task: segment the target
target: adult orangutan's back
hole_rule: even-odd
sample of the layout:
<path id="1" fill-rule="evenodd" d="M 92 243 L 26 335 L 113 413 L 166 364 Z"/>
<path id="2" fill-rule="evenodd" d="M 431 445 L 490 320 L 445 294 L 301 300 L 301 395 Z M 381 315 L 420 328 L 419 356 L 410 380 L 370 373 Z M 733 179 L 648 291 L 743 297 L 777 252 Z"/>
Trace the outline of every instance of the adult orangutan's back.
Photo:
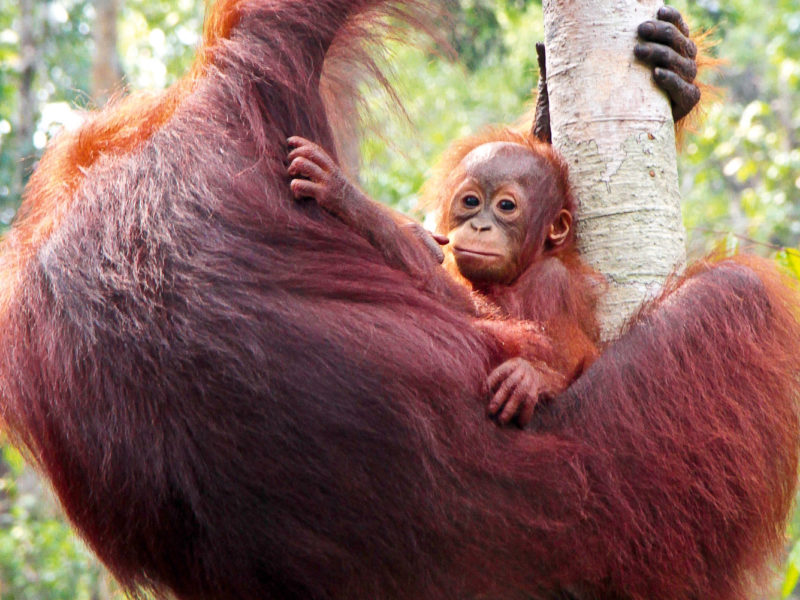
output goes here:
<path id="1" fill-rule="evenodd" d="M 502 349 L 458 309 L 424 291 L 424 284 L 388 267 L 376 249 L 314 205 L 295 205 L 284 173 L 285 137 L 296 133 L 334 146 L 317 85 L 324 57 L 332 70 L 364 39 L 359 25 L 410 3 L 284 0 L 228 0 L 216 4 L 194 74 L 161 96 L 132 96 L 88 120 L 80 132 L 63 134 L 44 156 L 2 255 L 0 338 L 1 418 L 51 481 L 71 520 L 124 585 L 172 592 L 183 599 L 541 597 L 563 589 L 598 597 L 744 598 L 744 585 L 780 547 L 781 531 L 794 489 L 798 429 L 794 401 L 800 335 L 788 292 L 765 265 L 726 264 L 696 275 L 607 352 L 528 432 L 499 430 L 483 418 L 482 383 Z"/>

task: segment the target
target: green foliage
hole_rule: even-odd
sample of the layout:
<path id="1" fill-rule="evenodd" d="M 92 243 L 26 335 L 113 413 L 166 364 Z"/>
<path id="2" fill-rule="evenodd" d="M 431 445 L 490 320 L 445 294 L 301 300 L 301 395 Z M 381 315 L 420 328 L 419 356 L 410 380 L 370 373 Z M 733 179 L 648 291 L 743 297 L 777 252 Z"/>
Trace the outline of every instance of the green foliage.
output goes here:
<path id="1" fill-rule="evenodd" d="M 201 36 L 204 0 L 125 0 L 119 22 L 119 48 L 123 64 L 123 69 L 134 88 L 160 88 L 170 84 L 188 70 Z"/>
<path id="2" fill-rule="evenodd" d="M 693 8 L 700 22 L 716 25 L 715 37 L 720 41 L 714 51 L 724 62 L 711 81 L 721 89 L 721 101 L 710 105 L 696 135 L 688 140 L 681 161 L 685 219 L 688 227 L 694 230 L 694 242 L 713 240 L 716 230 L 733 231 L 761 242 L 782 246 L 797 246 L 800 239 L 800 150 L 797 145 L 800 123 L 800 45 L 796 42 L 800 27 L 800 6 L 790 0 L 770 0 L 763 2 L 738 0 L 724 3 L 713 3 L 717 10 L 712 13 Z"/>
<path id="3" fill-rule="evenodd" d="M 19 54 L 17 33 L 11 28 L 17 16 L 17 4 L 12 0 L 0 0 L 0 221 L 2 217 L 2 209 L 8 207 L 14 208 L 18 203 L 19 199 L 12 196 L 11 183 L 14 177 L 17 157 L 16 150 L 16 141 L 13 132 L 12 124 L 17 110 L 17 66 Z"/>
<path id="4" fill-rule="evenodd" d="M 499 1 L 495 6 L 492 27 L 495 42 L 471 68 L 441 59 L 433 60 L 427 50 L 404 46 L 393 48 L 393 61 L 397 75 L 395 85 L 409 118 L 407 122 L 396 116 L 397 110 L 381 110 L 389 100 L 383 95 L 377 94 L 371 98 L 369 107 L 374 116 L 376 134 L 367 136 L 362 145 L 362 184 L 371 195 L 404 211 L 420 214 L 416 194 L 436 159 L 451 141 L 475 132 L 485 125 L 513 122 L 527 112 L 537 80 L 535 42 L 540 39 L 543 26 L 540 5 Z"/>
<path id="5" fill-rule="evenodd" d="M 781 587 L 781 597 L 786 598 L 790 597 L 797 586 L 800 575 L 800 540 L 796 540 L 789 554 L 783 583 Z"/>
<path id="6" fill-rule="evenodd" d="M 0 225 L 8 225 L 20 200 L 14 189 L 13 183 L 19 158 L 19 148 L 36 147 L 40 152 L 48 135 L 54 133 L 49 119 L 41 119 L 45 107 L 63 103 L 70 105 L 86 105 L 91 60 L 91 47 L 89 43 L 90 17 L 93 13 L 91 2 L 87 0 L 71 0 L 36 2 L 33 11 L 33 34 L 37 49 L 37 75 L 34 81 L 34 89 L 38 102 L 39 126 L 32 140 L 19 140 L 17 134 L 18 91 L 20 74 L 19 33 L 19 6 L 15 0 L 0 0 L 0 89 Z"/>
<path id="7" fill-rule="evenodd" d="M 488 56 L 502 56 L 513 47 L 508 45 L 502 20 L 502 16 L 510 11 L 523 12 L 532 5 L 540 8 L 542 2 L 529 0 L 505 0 L 498 2 L 491 0 L 460 0 L 460 9 L 455 16 L 450 41 L 458 54 L 460 62 L 470 70 L 474 70 L 483 66 Z"/>
<path id="8" fill-rule="evenodd" d="M 11 600 L 89 600 L 98 597 L 97 592 L 102 586 L 101 568 L 85 546 L 64 523 L 49 498 L 31 472 L 26 468 L 20 455 L 6 445 L 0 454 L 0 513 L 0 597 Z"/>
<path id="9" fill-rule="evenodd" d="M 41 152 L 47 140 L 57 133 L 60 127 L 75 117 L 69 113 L 71 108 L 92 108 L 89 96 L 94 45 L 92 40 L 95 12 L 92 0 L 44 0 L 34 3 L 33 30 L 37 51 L 34 89 L 37 99 L 37 127 L 32 140 L 19 140 L 17 133 L 18 91 L 20 83 L 19 8 L 17 0 L 0 0 L 0 230 L 9 224 L 20 199 L 14 188 L 19 159 L 19 148 L 34 147 L 37 154 Z M 137 88 L 165 86 L 186 70 L 199 40 L 204 4 L 203 0 L 156 1 L 152 0 L 123 0 L 119 23 L 119 47 L 125 82 Z"/>

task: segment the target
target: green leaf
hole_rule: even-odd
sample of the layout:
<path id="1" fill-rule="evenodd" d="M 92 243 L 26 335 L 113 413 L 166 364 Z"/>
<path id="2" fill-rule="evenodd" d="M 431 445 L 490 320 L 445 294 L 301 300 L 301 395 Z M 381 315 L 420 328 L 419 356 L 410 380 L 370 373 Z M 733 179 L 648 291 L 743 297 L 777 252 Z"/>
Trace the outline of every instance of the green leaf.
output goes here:
<path id="1" fill-rule="evenodd" d="M 800 550 L 800 541 L 796 541 L 791 551 L 787 560 L 787 565 L 782 588 L 782 598 L 787 598 L 795 588 L 800 578 Z"/>
<path id="2" fill-rule="evenodd" d="M 4 446 L 2 449 L 2 458 L 9 467 L 12 473 L 17 476 L 21 474 L 24 468 L 24 460 L 20 453 L 17 450 L 10 446 Z"/>
<path id="3" fill-rule="evenodd" d="M 794 563 L 790 563 L 787 568 L 781 593 L 782 598 L 788 598 L 796 586 L 799 578 L 800 578 L 800 571 Z"/>
<path id="4" fill-rule="evenodd" d="M 787 258 L 787 262 L 790 269 L 794 275 L 800 279 L 800 251 L 794 249 L 788 248 L 784 251 Z"/>
<path id="5" fill-rule="evenodd" d="M 776 254 L 776 260 L 794 277 L 800 282 L 800 251 L 793 248 L 786 248 Z"/>

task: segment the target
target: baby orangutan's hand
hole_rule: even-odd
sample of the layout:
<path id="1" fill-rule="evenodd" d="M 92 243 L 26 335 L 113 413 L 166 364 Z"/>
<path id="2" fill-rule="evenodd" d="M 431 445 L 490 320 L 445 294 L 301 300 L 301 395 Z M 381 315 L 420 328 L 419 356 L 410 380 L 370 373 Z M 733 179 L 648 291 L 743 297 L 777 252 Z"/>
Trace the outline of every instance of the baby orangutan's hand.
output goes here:
<path id="1" fill-rule="evenodd" d="M 439 264 L 443 262 L 444 254 L 440 246 L 449 243 L 448 237 L 430 233 L 420 224 L 408 217 L 373 201 L 351 183 L 333 158 L 321 147 L 313 142 L 298 136 L 294 136 L 287 139 L 289 150 L 287 174 L 291 177 L 290 188 L 296 200 L 313 199 L 319 206 L 335 216 L 367 238 L 374 245 L 385 252 L 395 243 L 391 236 L 396 233 L 418 239 Z M 386 227 L 387 220 L 393 224 L 391 228 Z"/>
<path id="2" fill-rule="evenodd" d="M 495 417 L 500 424 L 506 425 L 513 421 L 520 427 L 525 427 L 532 419 L 536 405 L 542 400 L 552 398 L 565 389 L 567 383 L 564 377 L 543 364 L 535 366 L 523 358 L 513 358 L 501 364 L 487 377 L 487 387 L 493 395 L 487 410 L 489 415 Z"/>
<path id="3" fill-rule="evenodd" d="M 288 144 L 292 149 L 288 156 L 289 164 L 288 173 L 292 178 L 290 185 L 292 192 L 296 199 L 307 198 L 314 199 L 321 207 L 338 216 L 343 211 L 344 203 L 353 201 L 351 199 L 358 192 L 348 181 L 332 157 L 318 145 L 301 137 L 295 136 L 288 139 Z"/>

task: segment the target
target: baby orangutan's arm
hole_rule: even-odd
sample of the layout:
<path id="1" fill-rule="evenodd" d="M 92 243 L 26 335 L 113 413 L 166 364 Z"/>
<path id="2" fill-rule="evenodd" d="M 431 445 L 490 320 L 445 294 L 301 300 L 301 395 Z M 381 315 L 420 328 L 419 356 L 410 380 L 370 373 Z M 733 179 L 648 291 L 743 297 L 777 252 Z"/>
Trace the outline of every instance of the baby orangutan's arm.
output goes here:
<path id="1" fill-rule="evenodd" d="M 319 206 L 339 219 L 382 252 L 387 264 L 410 275 L 419 281 L 425 288 L 450 297 L 456 305 L 461 305 L 471 312 L 476 311 L 468 289 L 451 278 L 440 266 L 444 256 L 440 245 L 448 243 L 446 237 L 432 234 L 412 219 L 369 198 L 349 181 L 333 158 L 317 144 L 295 135 L 287 140 L 290 147 L 288 173 L 292 178 L 290 185 L 294 197 L 299 200 L 309 198 L 315 200 Z"/>

